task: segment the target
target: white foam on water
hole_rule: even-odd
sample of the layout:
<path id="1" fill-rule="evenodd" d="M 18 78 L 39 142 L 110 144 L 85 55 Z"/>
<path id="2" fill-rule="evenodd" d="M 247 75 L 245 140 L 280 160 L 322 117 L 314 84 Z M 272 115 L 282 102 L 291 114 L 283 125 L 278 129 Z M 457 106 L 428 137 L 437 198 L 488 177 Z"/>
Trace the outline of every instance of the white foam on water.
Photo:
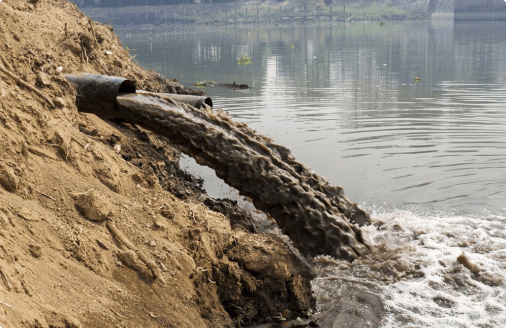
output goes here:
<path id="1" fill-rule="evenodd" d="M 506 327 L 506 216 L 472 217 L 446 217 L 442 215 L 422 216 L 407 212 L 396 212 L 372 215 L 373 224 L 363 229 L 365 237 L 375 250 L 372 254 L 351 264 L 322 257 L 316 260 L 318 277 L 312 284 L 322 313 L 343 296 L 339 294 L 339 289 L 346 285 L 345 291 L 351 288 L 364 288 L 379 295 L 386 313 L 382 315 L 380 327 Z"/>

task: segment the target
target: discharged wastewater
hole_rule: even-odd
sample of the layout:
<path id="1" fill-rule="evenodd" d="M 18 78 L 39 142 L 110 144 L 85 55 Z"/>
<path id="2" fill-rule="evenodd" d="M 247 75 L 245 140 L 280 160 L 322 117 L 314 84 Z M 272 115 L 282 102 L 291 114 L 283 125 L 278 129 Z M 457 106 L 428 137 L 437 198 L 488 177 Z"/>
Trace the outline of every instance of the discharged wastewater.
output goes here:
<path id="1" fill-rule="evenodd" d="M 369 251 L 358 226 L 349 223 L 364 224 L 369 222 L 368 214 L 346 198 L 341 187 L 330 185 L 326 179 L 316 174 L 293 157 L 288 149 L 279 145 L 245 125 L 236 123 L 223 112 L 212 111 L 211 109 L 198 110 L 185 104 L 176 102 L 166 96 L 146 94 L 121 94 L 117 99 L 119 110 L 129 119 L 168 137 L 186 153 L 195 158 L 199 164 L 208 166 L 214 170 L 216 174 L 231 186 L 235 187 L 245 196 L 250 197 L 257 208 L 271 215 L 276 221 L 283 232 L 290 237 L 296 247 L 304 254 L 314 256 L 324 254 L 343 259 L 352 260 Z"/>

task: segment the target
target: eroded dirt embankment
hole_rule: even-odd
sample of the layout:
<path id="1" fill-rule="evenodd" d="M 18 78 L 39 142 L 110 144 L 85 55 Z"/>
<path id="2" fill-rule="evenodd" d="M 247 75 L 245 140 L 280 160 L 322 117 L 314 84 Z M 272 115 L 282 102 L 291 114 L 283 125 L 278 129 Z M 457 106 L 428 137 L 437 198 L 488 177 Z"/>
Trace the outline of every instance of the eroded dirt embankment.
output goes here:
<path id="1" fill-rule="evenodd" d="M 174 80 L 167 80 L 138 66 L 124 49 L 110 26 L 93 23 L 70 2 L 62 0 L 5 0 L 0 3 L 0 190 L 0 327 L 230 327 L 264 322 L 286 309 L 292 310 L 292 316 L 300 315 L 312 306 L 309 270 L 282 241 L 271 235 L 251 234 L 247 221 L 242 224 L 229 204 L 219 206 L 219 201 L 206 201 L 208 205 L 226 214 L 214 212 L 203 204 L 206 198 L 198 179 L 180 170 L 178 162 L 179 151 L 167 140 L 131 124 L 101 120 L 94 115 L 79 114 L 75 106 L 76 96 L 74 88 L 64 79 L 64 74 L 85 72 L 126 77 L 136 82 L 140 88 L 157 92 L 191 93 Z M 233 228 L 226 216 L 234 215 Z"/>

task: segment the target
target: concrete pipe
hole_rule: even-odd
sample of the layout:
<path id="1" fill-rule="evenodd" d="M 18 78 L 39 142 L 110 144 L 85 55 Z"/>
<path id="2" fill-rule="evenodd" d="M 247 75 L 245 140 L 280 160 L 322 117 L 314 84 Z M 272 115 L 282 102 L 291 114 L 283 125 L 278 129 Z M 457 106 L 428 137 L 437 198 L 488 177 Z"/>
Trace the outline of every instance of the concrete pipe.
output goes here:
<path id="1" fill-rule="evenodd" d="M 135 83 L 122 77 L 97 75 L 93 74 L 84 74 L 80 75 L 67 75 L 66 78 L 69 82 L 76 84 L 77 93 L 77 97 L 76 101 L 79 112 L 91 113 L 104 118 L 120 117 L 122 116 L 117 107 L 117 98 L 118 94 L 136 93 Z"/>
<path id="2" fill-rule="evenodd" d="M 118 95 L 126 94 L 145 93 L 151 93 L 141 90 L 137 90 L 134 82 L 121 77 L 90 74 L 85 73 L 80 75 L 66 75 L 66 79 L 70 82 L 76 85 L 77 93 L 77 107 L 80 112 L 92 113 L 103 118 L 107 118 L 124 117 L 117 107 L 117 99 Z M 204 96 L 199 96 L 163 93 L 156 93 L 156 95 L 168 97 L 172 98 L 174 101 L 188 104 L 196 108 L 202 108 L 205 104 L 213 108 L 212 98 Z"/>
<path id="3" fill-rule="evenodd" d="M 155 93 L 158 95 L 172 98 L 174 101 L 188 104 L 194 107 L 199 109 L 203 107 L 204 104 L 212 108 L 213 106 L 212 98 L 204 96 L 186 95 L 181 94 L 161 93 Z M 137 93 L 146 93 L 153 94 L 153 93 L 140 90 L 138 90 Z"/>

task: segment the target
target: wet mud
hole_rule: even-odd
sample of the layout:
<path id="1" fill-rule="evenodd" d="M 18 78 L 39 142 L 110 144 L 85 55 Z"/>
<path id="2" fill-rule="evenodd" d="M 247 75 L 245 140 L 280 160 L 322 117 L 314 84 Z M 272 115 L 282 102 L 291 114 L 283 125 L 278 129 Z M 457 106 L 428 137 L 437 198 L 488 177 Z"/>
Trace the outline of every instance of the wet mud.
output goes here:
<path id="1" fill-rule="evenodd" d="M 255 226 L 254 221 L 252 214 L 248 212 L 239 206 L 237 202 L 229 199 L 216 199 L 209 197 L 204 201 L 204 205 L 205 205 L 210 209 L 216 212 L 224 214 L 230 221 L 232 228 L 237 229 L 242 229 L 249 232 L 253 233 L 258 232 L 258 228 Z"/>
<path id="2" fill-rule="evenodd" d="M 271 215 L 276 221 L 283 232 L 290 237 L 296 247 L 304 254 L 312 256 L 324 254 L 343 259 L 352 260 L 370 251 L 358 226 L 369 222 L 368 214 L 346 198 L 341 187 L 330 185 L 326 179 L 318 175 L 293 157 L 288 149 L 274 143 L 268 138 L 258 133 L 244 124 L 236 123 L 223 112 L 213 111 L 209 108 L 197 110 L 188 105 L 176 102 L 169 98 L 152 94 L 126 94 L 118 96 L 118 107 L 125 118 L 167 137 L 184 152 L 195 158 L 199 164 L 209 166 L 228 184 L 239 190 L 242 195 L 250 197 L 257 208 Z"/>

